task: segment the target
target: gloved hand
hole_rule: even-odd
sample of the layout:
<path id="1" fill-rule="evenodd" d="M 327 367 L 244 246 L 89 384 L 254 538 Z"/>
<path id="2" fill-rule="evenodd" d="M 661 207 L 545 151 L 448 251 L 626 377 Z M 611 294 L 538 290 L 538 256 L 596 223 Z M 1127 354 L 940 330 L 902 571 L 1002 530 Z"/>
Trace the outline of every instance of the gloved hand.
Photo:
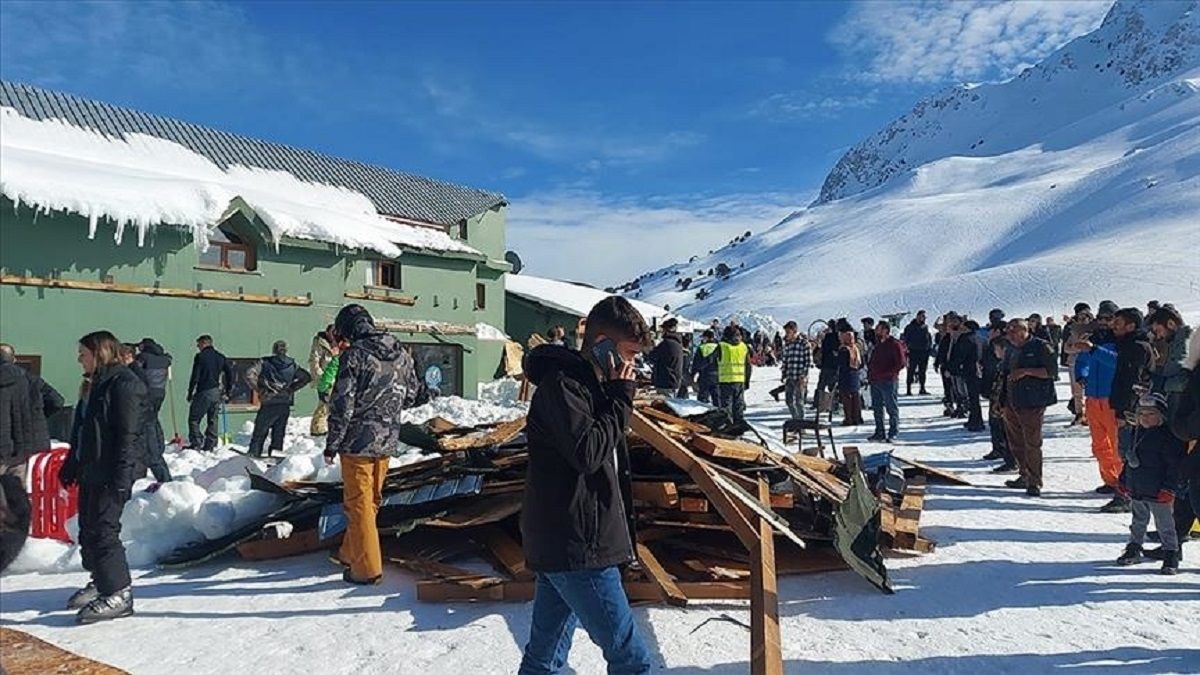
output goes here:
<path id="1" fill-rule="evenodd" d="M 74 486 L 78 480 L 76 474 L 73 463 L 64 463 L 60 468 L 58 478 L 60 484 L 64 489 L 68 489 Z"/>
<path id="2" fill-rule="evenodd" d="M 1162 504 L 1171 504 L 1174 502 L 1175 496 L 1173 491 L 1165 489 L 1160 489 L 1156 496 L 1155 501 Z"/>

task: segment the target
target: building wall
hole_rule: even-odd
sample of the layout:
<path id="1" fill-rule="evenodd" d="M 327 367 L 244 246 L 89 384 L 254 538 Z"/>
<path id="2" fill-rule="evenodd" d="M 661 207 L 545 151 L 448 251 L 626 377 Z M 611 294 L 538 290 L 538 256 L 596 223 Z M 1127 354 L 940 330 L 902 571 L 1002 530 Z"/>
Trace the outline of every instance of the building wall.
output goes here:
<path id="1" fill-rule="evenodd" d="M 175 425 L 185 433 L 186 411 L 185 393 L 197 335 L 212 334 L 218 348 L 229 357 L 248 358 L 266 355 L 275 339 L 287 340 L 292 356 L 305 365 L 313 335 L 327 325 L 345 303 L 360 302 L 380 319 L 436 321 L 471 326 L 481 322 L 504 326 L 503 263 L 410 252 L 401 255 L 403 294 L 417 297 L 414 307 L 368 300 L 348 300 L 343 293 L 363 291 L 370 257 L 316 242 L 287 242 L 276 248 L 252 221 L 240 217 L 234 227 L 259 239 L 257 272 L 243 274 L 198 268 L 198 253 L 189 232 L 166 226 L 155 227 L 139 247 L 135 230 L 127 229 L 118 245 L 113 225 L 100 222 L 93 240 L 88 239 L 88 220 L 74 214 L 42 214 L 0 198 L 0 267 L 6 275 L 48 277 L 165 288 L 219 290 L 253 294 L 312 297 L 311 306 L 293 306 L 0 284 L 0 341 L 12 343 L 20 354 L 40 355 L 42 376 L 73 402 L 81 376 L 76 360 L 77 339 L 88 332 L 106 328 L 128 343 L 152 336 L 174 356 L 174 406 L 177 422 L 174 426 L 166 407 L 161 418 L 169 434 Z M 474 335 L 441 335 L 398 333 L 397 338 L 415 344 L 450 344 L 462 346 L 462 394 L 475 398 L 479 381 L 490 379 L 500 361 L 503 343 L 478 340 Z M 467 241 L 478 235 L 489 249 L 503 245 L 503 234 L 485 230 L 505 226 L 502 209 L 480 216 Z M 315 391 L 299 394 L 296 415 L 315 404 Z M 487 308 L 475 309 L 476 283 L 485 284 Z M 252 416 L 252 411 L 231 409 L 231 423 L 237 425 Z"/>
<path id="2" fill-rule="evenodd" d="M 582 317 L 543 306 L 517 295 L 507 294 L 505 315 L 506 331 L 512 339 L 526 346 L 532 333 L 537 333 L 544 337 L 550 328 L 560 325 L 567 329 L 568 343 L 576 338 L 575 331 L 577 324 Z"/>

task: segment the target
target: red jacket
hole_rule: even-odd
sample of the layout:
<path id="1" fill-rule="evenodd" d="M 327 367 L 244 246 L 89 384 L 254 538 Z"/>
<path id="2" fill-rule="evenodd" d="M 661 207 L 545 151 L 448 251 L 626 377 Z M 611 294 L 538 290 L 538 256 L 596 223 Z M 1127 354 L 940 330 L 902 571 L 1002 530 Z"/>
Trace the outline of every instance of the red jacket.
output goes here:
<path id="1" fill-rule="evenodd" d="M 890 381 L 898 379 L 899 372 L 907 366 L 907 358 L 902 344 L 893 337 L 889 336 L 886 340 L 877 344 L 874 349 L 868 365 L 868 382 L 873 383 Z"/>

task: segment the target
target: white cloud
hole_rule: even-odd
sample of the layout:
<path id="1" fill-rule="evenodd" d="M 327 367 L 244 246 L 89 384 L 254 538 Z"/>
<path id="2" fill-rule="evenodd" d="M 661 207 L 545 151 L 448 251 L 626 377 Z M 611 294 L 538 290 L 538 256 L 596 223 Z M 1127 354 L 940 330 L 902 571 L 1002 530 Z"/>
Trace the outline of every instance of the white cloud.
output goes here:
<path id="1" fill-rule="evenodd" d="M 851 57 L 856 78 L 879 82 L 920 83 L 1002 79 L 1016 74 L 1022 68 L 1043 58 L 1066 42 L 1097 27 L 1114 0 L 1048 0 L 1032 1 L 961 0 L 954 2 L 914 1 L 898 2 L 859 1 L 830 35 L 830 40 Z"/>
<path id="2" fill-rule="evenodd" d="M 749 116 L 779 122 L 799 121 L 816 117 L 832 118 L 844 110 L 868 108 L 874 106 L 878 101 L 875 91 L 835 95 L 823 95 L 805 91 L 792 91 L 772 94 L 754 104 L 749 111 Z"/>
<path id="3" fill-rule="evenodd" d="M 808 194 L 765 193 L 712 196 L 679 195 L 652 199 L 613 198 L 588 190 L 559 190 L 513 198 L 508 213 L 508 246 L 522 255 L 528 273 L 591 283 L 602 286 L 625 282 L 643 273 L 717 248 L 748 229 L 758 233 L 772 226 L 811 198 Z"/>

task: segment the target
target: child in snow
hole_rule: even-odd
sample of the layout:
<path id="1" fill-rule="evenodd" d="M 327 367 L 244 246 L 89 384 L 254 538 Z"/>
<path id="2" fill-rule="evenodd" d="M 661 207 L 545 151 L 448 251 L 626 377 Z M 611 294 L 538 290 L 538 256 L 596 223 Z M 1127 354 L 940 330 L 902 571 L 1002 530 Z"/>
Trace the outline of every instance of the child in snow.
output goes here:
<path id="1" fill-rule="evenodd" d="M 1152 516 L 1162 544 L 1162 574 L 1176 574 L 1179 568 L 1180 549 L 1173 518 L 1173 504 L 1179 480 L 1181 464 L 1185 455 L 1185 444 L 1165 426 L 1167 398 L 1159 393 L 1149 393 L 1139 399 L 1137 414 L 1138 426 L 1133 433 L 1133 445 L 1140 461 L 1137 466 L 1127 466 L 1125 474 L 1125 486 L 1132 500 L 1132 517 L 1130 540 L 1124 552 L 1117 560 L 1118 565 L 1131 565 L 1143 561 L 1143 545 L 1148 524 Z"/>

